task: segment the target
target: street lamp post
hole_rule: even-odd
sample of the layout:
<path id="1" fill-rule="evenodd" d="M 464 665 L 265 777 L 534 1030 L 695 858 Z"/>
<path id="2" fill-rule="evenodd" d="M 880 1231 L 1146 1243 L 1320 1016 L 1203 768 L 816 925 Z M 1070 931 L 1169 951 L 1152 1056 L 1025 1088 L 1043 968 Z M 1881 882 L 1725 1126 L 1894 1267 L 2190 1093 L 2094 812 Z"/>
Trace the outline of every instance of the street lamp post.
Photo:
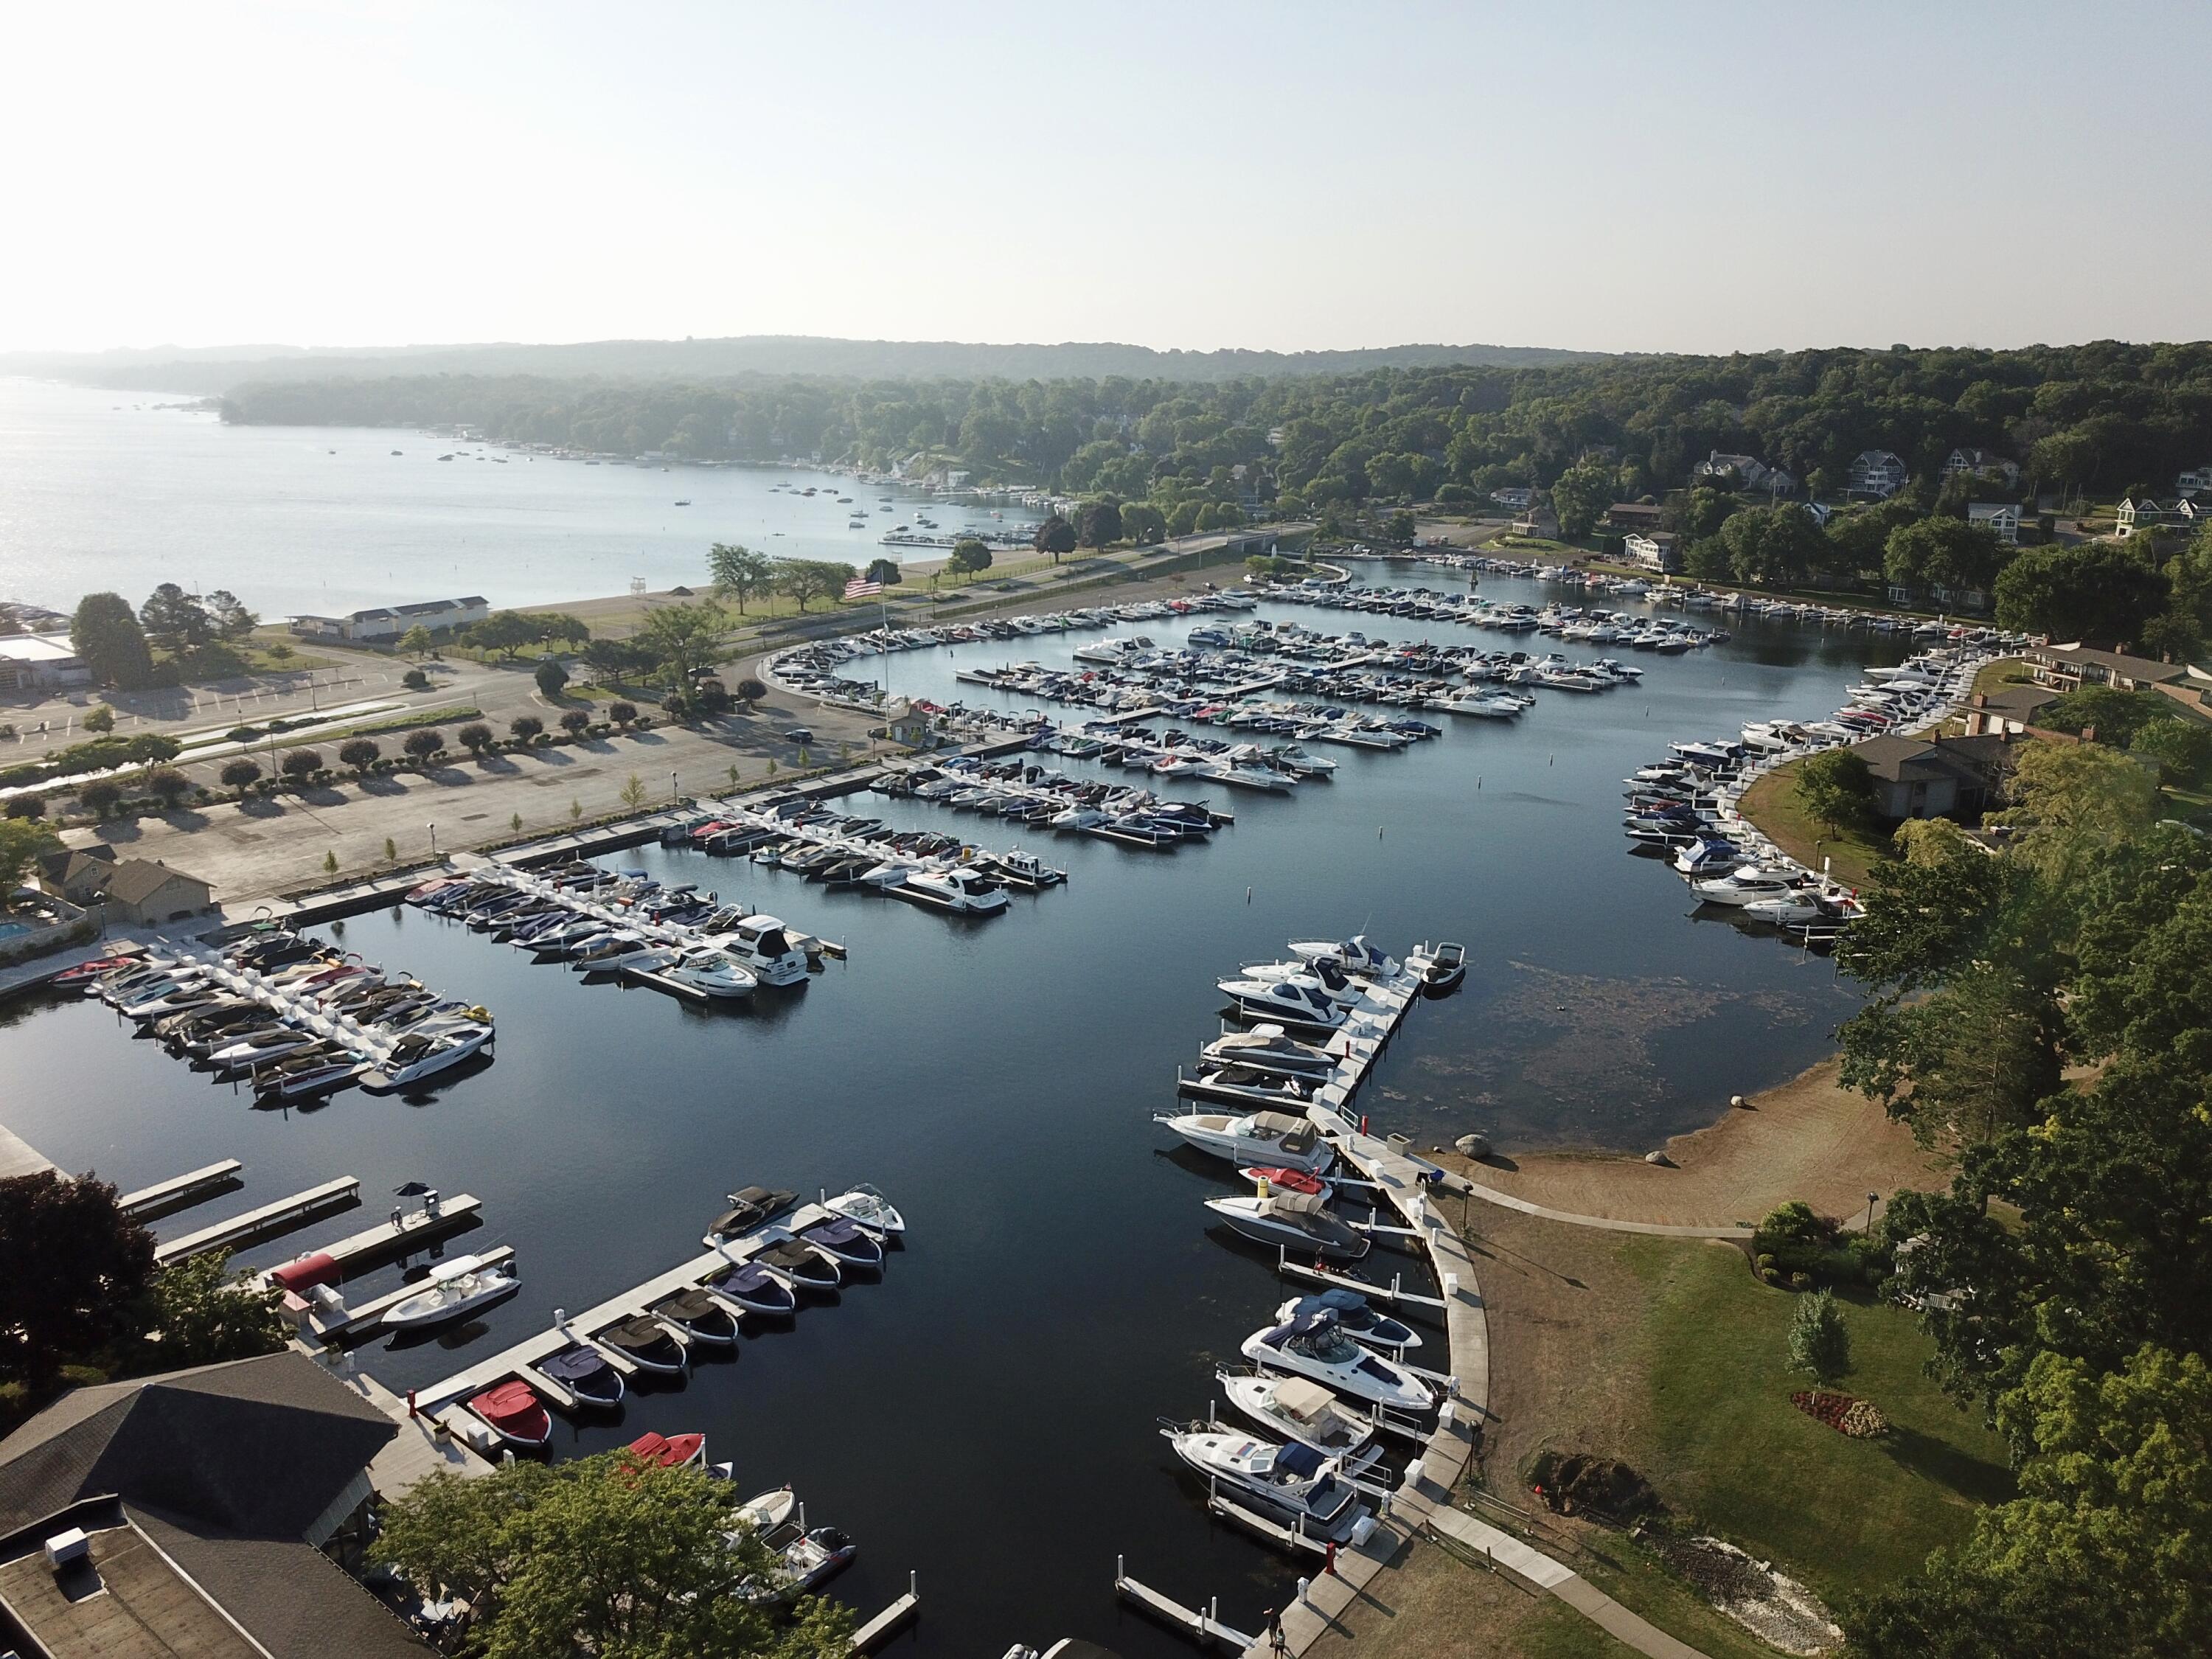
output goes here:
<path id="1" fill-rule="evenodd" d="M 672 769 L 671 775 L 672 803 L 678 798 L 678 775 L 676 771 Z"/>
<path id="2" fill-rule="evenodd" d="M 1870 1234 L 1873 1222 L 1875 1207 L 1878 1200 L 1878 1193 L 1869 1192 L 1868 1195 L 1868 1216 L 1865 1231 Z"/>
<path id="3" fill-rule="evenodd" d="M 435 836 L 435 825 L 434 821 L 428 823 L 427 827 L 428 833 L 431 855 L 434 858 L 436 853 Z"/>

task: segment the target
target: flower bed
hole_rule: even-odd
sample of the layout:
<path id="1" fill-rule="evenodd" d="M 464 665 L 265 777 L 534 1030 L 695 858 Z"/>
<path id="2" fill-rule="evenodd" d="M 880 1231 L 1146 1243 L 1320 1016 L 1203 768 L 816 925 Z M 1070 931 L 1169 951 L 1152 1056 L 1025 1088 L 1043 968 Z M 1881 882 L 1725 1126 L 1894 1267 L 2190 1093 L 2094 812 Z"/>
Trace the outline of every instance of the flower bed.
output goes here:
<path id="1" fill-rule="evenodd" d="M 1887 1431 L 1888 1423 L 1872 1402 L 1836 1390 L 1800 1391 L 1790 1395 L 1793 1407 L 1850 1438 L 1874 1438 Z"/>

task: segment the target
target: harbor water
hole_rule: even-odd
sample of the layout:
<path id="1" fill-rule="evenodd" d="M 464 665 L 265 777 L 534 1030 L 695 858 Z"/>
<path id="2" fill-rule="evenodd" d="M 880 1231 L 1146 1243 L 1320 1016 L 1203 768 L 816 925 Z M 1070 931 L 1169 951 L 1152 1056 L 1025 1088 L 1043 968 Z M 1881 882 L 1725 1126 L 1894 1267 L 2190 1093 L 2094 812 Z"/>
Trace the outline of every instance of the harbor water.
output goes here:
<path id="1" fill-rule="evenodd" d="M 1425 1147 L 1479 1129 L 1507 1150 L 1565 1144 L 1644 1152 L 1819 1059 L 1856 1001 L 1826 959 L 1723 921 L 1695 918 L 1683 883 L 1620 836 L 1621 779 L 1673 739 L 1731 733 L 1747 718 L 1816 718 L 1837 706 L 1859 664 L 1900 656 L 1898 643 L 1753 619 L 1729 643 L 1674 659 L 1638 653 L 1643 684 L 1597 696 L 1547 692 L 1517 724 L 1425 716 L 1452 729 L 1400 755 L 1334 748 L 1337 775 L 1279 798 L 1176 782 L 1163 793 L 1234 806 L 1235 826 L 1170 854 L 1007 827 L 926 803 L 853 795 L 848 810 L 1005 846 L 1018 832 L 1071 880 L 973 924 L 733 860 L 650 848 L 605 860 L 714 889 L 850 948 L 804 988 L 711 1011 L 584 979 L 420 912 L 396 908 L 326 927 L 346 948 L 496 1012 L 497 1060 L 408 1097 L 343 1093 L 314 1109 L 270 1109 L 187 1070 L 94 1002 L 20 1003 L 0 1011 L 7 1124 L 64 1166 L 136 1187 L 231 1156 L 246 1163 L 247 1190 L 160 1224 L 168 1235 L 338 1175 L 361 1178 L 371 1219 L 409 1179 L 482 1197 L 485 1225 L 453 1248 L 515 1247 L 523 1292 L 458 1331 L 363 1348 L 357 1361 L 398 1390 L 427 1383 L 689 1257 L 727 1191 L 750 1182 L 815 1192 L 872 1180 L 906 1212 L 911 1232 L 884 1274 L 702 1364 L 685 1385 L 638 1389 L 617 1423 L 561 1424 L 559 1455 L 604 1450 L 647 1430 L 702 1430 L 747 1492 L 793 1481 L 814 1523 L 843 1527 L 861 1553 L 832 1589 L 868 1614 L 921 1578 L 923 1618 L 891 1650 L 963 1656 L 1081 1634 L 1134 1658 L 1188 1649 L 1113 1602 L 1115 1555 L 1138 1577 L 1249 1630 L 1301 1570 L 1207 1516 L 1155 1424 L 1206 1413 L 1214 1370 L 1293 1289 L 1266 1255 L 1207 1229 L 1200 1202 L 1235 1180 L 1148 1121 L 1175 1106 L 1174 1074 L 1219 1027 L 1216 980 L 1299 939 L 1366 933 L 1395 953 L 1427 937 L 1464 941 L 1472 967 L 1461 994 L 1417 1006 L 1369 1081 L 1358 1108 Z M 1097 631 L 904 654 L 872 665 L 900 692 L 1018 708 L 952 677 L 1016 659 L 1059 663 Z M 1502 635 L 1272 605 L 1259 613 L 1322 629 L 1503 645 Z M 241 1260 L 267 1264 L 361 1224 L 356 1216 L 255 1249 Z M 1480 591 L 1504 601 L 1559 597 L 1534 583 L 1486 575 Z M 1375 579 L 1462 584 L 1466 578 L 1409 565 Z M 1188 623 L 1160 620 L 1120 629 L 1176 643 Z M 391 1270 L 350 1286 L 357 1297 L 398 1282 Z"/>

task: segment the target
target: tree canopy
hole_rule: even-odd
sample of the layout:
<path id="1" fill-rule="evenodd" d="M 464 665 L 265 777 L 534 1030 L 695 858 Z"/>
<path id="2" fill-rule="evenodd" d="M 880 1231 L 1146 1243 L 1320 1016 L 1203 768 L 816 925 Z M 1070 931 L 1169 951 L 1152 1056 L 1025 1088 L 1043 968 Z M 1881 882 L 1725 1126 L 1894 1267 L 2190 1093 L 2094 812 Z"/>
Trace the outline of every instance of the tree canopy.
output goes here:
<path id="1" fill-rule="evenodd" d="M 73 615 L 70 634 L 72 649 L 84 660 L 96 684 L 134 690 L 149 684 L 153 670 L 151 651 L 139 620 L 125 599 L 110 591 L 84 595 Z"/>
<path id="2" fill-rule="evenodd" d="M 65 1363 L 97 1352 L 129 1327 L 129 1308 L 146 1293 L 155 1272 L 152 1234 L 123 1217 L 114 1186 L 91 1178 L 74 1179 L 50 1171 L 0 1180 L 0 1260 L 16 1265 L 0 1275 L 0 1381 L 44 1381 Z"/>
<path id="3" fill-rule="evenodd" d="M 2001 627 L 2046 636 L 2111 647 L 2130 645 L 2141 639 L 2145 624 L 2167 607 L 2171 584 L 2162 573 L 2126 544 L 2096 541 L 2072 547 L 2053 545 L 2022 550 L 1996 580 L 1996 620 Z"/>

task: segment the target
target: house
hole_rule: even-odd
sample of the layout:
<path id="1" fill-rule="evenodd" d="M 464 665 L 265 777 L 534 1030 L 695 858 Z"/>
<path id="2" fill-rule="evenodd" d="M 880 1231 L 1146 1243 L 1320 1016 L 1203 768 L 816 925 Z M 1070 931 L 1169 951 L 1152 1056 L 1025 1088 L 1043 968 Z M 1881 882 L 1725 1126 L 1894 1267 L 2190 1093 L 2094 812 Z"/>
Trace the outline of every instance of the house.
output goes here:
<path id="1" fill-rule="evenodd" d="M 1852 745 L 1852 751 L 1866 763 L 1874 782 L 1878 814 L 1891 821 L 1943 817 L 1976 817 L 2001 796 L 2003 780 L 2010 768 L 2013 749 L 2006 736 L 1996 735 L 1924 740 L 1885 734 Z"/>
<path id="2" fill-rule="evenodd" d="M 1509 486 L 1491 490 L 1489 498 L 1493 503 L 1518 511 L 1525 511 L 1531 505 L 1533 491 L 1528 487 Z"/>
<path id="3" fill-rule="evenodd" d="M 485 621 L 489 614 L 488 601 L 481 595 L 458 599 L 356 611 L 342 618 L 305 615 L 290 617 L 289 630 L 295 635 L 328 641 L 339 641 L 374 643 L 395 641 L 418 625 L 431 632 L 453 631 Z"/>
<path id="4" fill-rule="evenodd" d="M 2015 503 L 1970 503 L 1967 508 L 1967 523 L 1990 530 L 2007 546 L 2018 546 L 2021 517 L 2020 507 Z"/>
<path id="5" fill-rule="evenodd" d="M 1678 574 L 1683 567 L 1677 538 L 1674 533 L 1662 531 L 1633 532 L 1626 538 L 1625 549 L 1628 560 L 1642 569 L 1661 574 Z"/>
<path id="6" fill-rule="evenodd" d="M 117 860 L 110 848 L 97 846 L 52 854 L 40 862 L 47 890 L 82 907 L 103 906 L 106 921 L 149 924 L 185 920 L 213 908 L 210 884 L 159 861 L 134 858 Z"/>
<path id="7" fill-rule="evenodd" d="M 2140 532 L 2176 521 L 2180 516 L 2174 508 L 2151 497 L 2124 499 L 2119 504 L 2116 517 L 2115 538 L 2124 540 Z"/>
<path id="8" fill-rule="evenodd" d="M 1990 596 L 1986 591 L 1977 589 L 1953 589 L 1937 583 L 1924 589 L 1893 580 L 1886 582 L 1885 592 L 1889 604 L 1901 608 L 1914 609 L 1936 608 L 1942 611 L 1986 613 L 1990 608 Z"/>
<path id="9" fill-rule="evenodd" d="M 1785 495 L 1796 489 L 1796 478 L 1783 469 L 1770 467 L 1751 455 L 1727 453 L 1715 450 L 1694 470 L 1697 479 L 1723 479 L 1733 473 L 1742 489 Z"/>
<path id="10" fill-rule="evenodd" d="M 2056 690 L 2033 684 L 2009 684 L 1990 692 L 1974 694 L 1963 716 L 1969 737 L 1992 734 L 2017 737 L 2039 730 L 2033 719 L 2042 708 L 2063 695 Z"/>
<path id="11" fill-rule="evenodd" d="M 2182 496 L 2192 496 L 2201 492 L 2212 492 L 2212 462 L 2177 476 L 2175 493 Z"/>
<path id="12" fill-rule="evenodd" d="M 76 653 L 66 629 L 59 631 L 0 635 L 0 691 L 44 690 L 91 684 L 94 678 L 89 668 Z"/>
<path id="13" fill-rule="evenodd" d="M 304 1354 L 288 1350 L 271 1355 L 73 1390 L 0 1442 L 0 1652 L 12 1648 L 31 1659 L 422 1659 L 430 1650 L 331 1557 L 363 1535 L 372 1460 L 399 1432 L 395 1422 Z"/>
<path id="14" fill-rule="evenodd" d="M 2023 653 L 2032 668 L 2037 684 L 2063 692 L 2074 690 L 2085 684 L 2111 686 L 2122 690 L 2159 690 L 2184 685 L 2191 677 L 2188 668 L 2118 653 L 2069 644 L 2030 648 Z"/>
<path id="15" fill-rule="evenodd" d="M 1657 504 L 1638 502 L 1614 502 L 1605 515 L 1605 522 L 1611 527 L 1625 530 L 1656 530 L 1661 523 L 1662 509 Z"/>
<path id="16" fill-rule="evenodd" d="M 1847 494 L 1885 501 L 1905 486 L 1910 475 L 1904 461 L 1892 452 L 1869 449 L 1858 454 L 1850 464 L 1847 474 Z"/>
<path id="17" fill-rule="evenodd" d="M 1981 448 L 1960 447 L 1953 449 L 1942 465 L 1940 475 L 1946 479 L 1960 476 L 1998 478 L 2008 488 L 2017 487 L 2021 470 L 2015 462 Z"/>

